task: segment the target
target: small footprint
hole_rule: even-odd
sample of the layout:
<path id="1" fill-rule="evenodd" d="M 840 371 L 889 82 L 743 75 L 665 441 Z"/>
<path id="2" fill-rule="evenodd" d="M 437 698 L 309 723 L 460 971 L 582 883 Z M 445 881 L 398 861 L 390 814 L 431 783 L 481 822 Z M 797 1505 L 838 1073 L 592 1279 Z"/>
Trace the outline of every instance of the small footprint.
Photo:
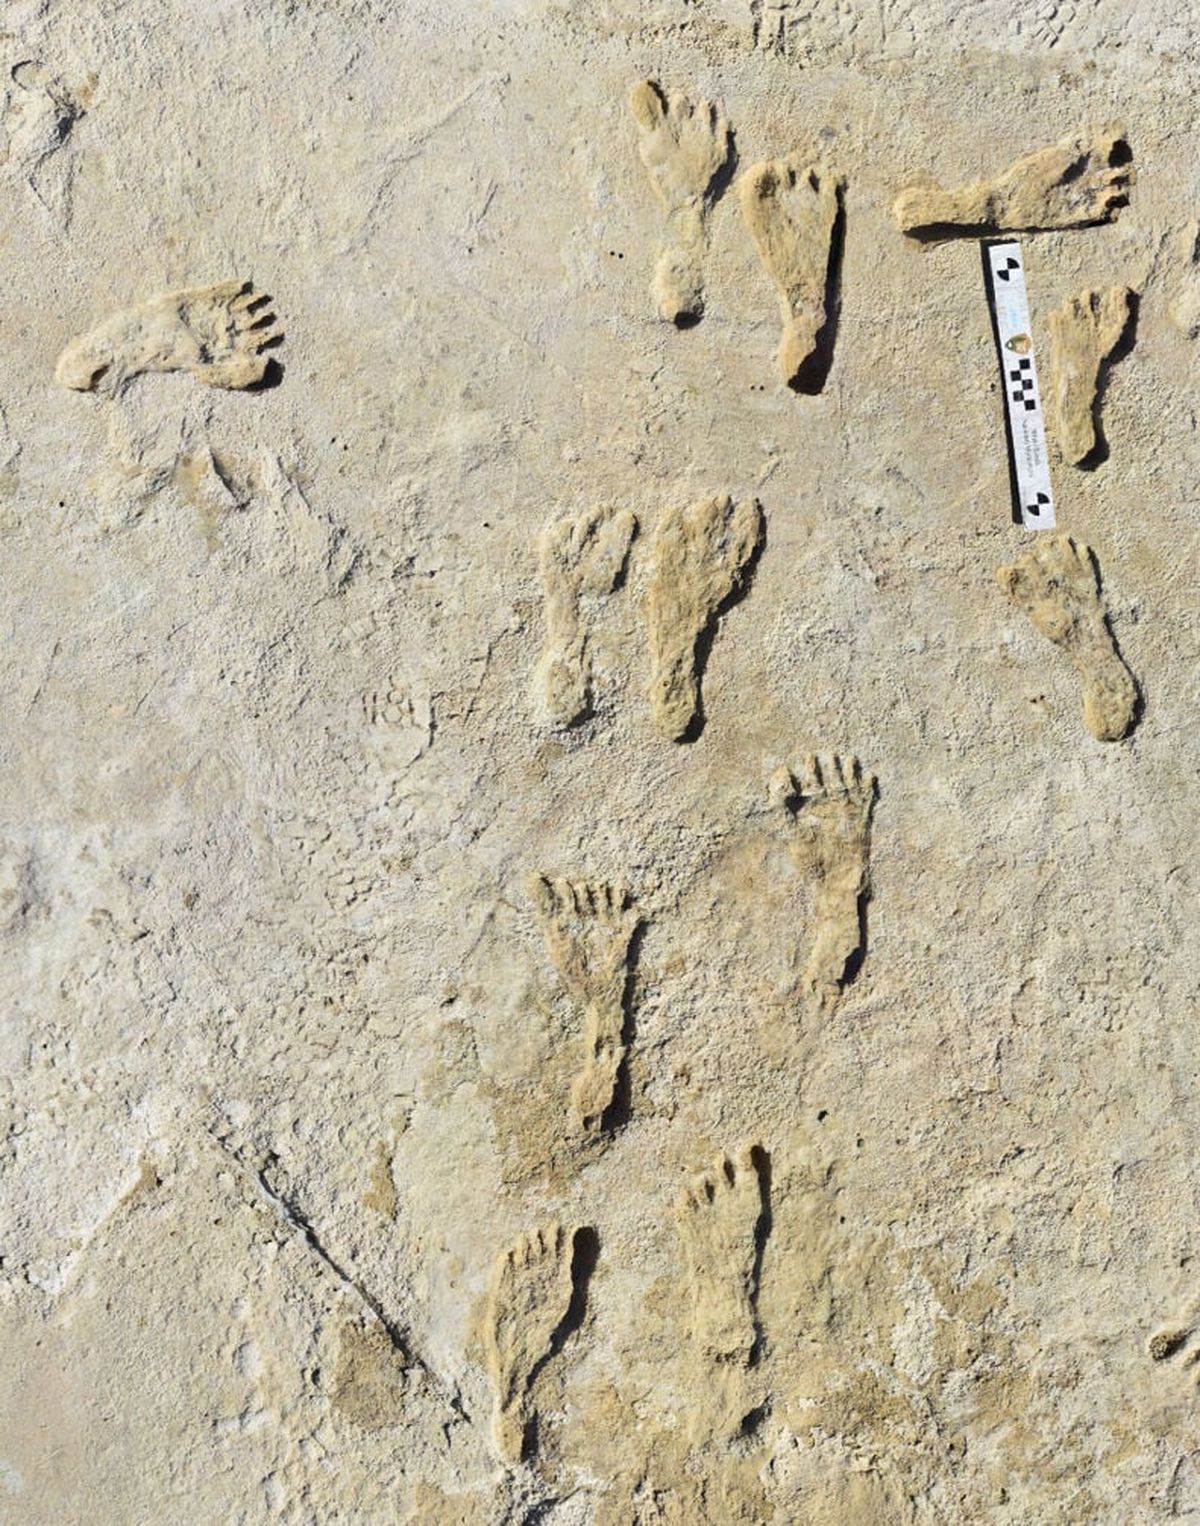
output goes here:
<path id="1" fill-rule="evenodd" d="M 764 525 L 760 504 L 753 498 L 736 503 L 729 496 L 716 496 L 683 508 L 673 508 L 664 513 L 655 538 L 646 609 L 651 668 L 649 695 L 653 723 L 660 734 L 671 740 L 684 740 L 700 722 L 700 677 L 705 637 L 725 602 L 743 590 L 762 540 Z"/>
<path id="2" fill-rule="evenodd" d="M 587 1231 L 554 1223 L 523 1235 L 495 1258 L 489 1280 L 483 1330 L 486 1361 L 496 1394 L 492 1436 L 502 1457 L 509 1463 L 519 1463 L 524 1456 L 531 1413 L 528 1402 L 529 1389 L 538 1371 L 554 1352 L 576 1295 L 576 1241 Z"/>
<path id="3" fill-rule="evenodd" d="M 187 372 L 206 385 L 229 389 L 243 389 L 263 382 L 272 363 L 266 352 L 283 341 L 268 297 L 257 292 L 249 282 L 230 281 L 215 285 L 167 293 L 113 314 L 90 331 L 70 341 L 56 364 L 56 380 L 70 389 L 118 394 L 134 377 L 147 373 Z"/>
<path id="4" fill-rule="evenodd" d="M 1103 741 L 1120 740 L 1134 725 L 1137 703 L 1137 685 L 1116 646 L 1102 594 L 1098 564 L 1090 547 L 1063 534 L 1039 537 L 1030 551 L 1015 563 L 997 570 L 998 583 L 1044 637 L 1067 651 L 1081 686 L 1085 727 L 1093 737 Z"/>
<path id="5" fill-rule="evenodd" d="M 1101 369 L 1119 345 L 1131 321 L 1136 294 L 1128 287 L 1115 285 L 1102 290 L 1088 289 L 1073 295 L 1049 315 L 1052 385 L 1058 423 L 1059 441 L 1065 459 L 1073 464 L 1088 464 L 1099 444 L 1095 418 Z"/>
<path id="6" fill-rule="evenodd" d="M 756 1311 L 761 1250 L 759 1230 L 766 1213 L 764 1155 L 760 1145 L 746 1145 L 733 1157 L 724 1153 L 688 1184 L 677 1201 L 676 1214 L 687 1275 L 693 1356 L 703 1375 L 699 1390 L 706 1395 L 710 1412 L 706 1418 L 718 1429 L 737 1431 L 746 1413 L 746 1395 L 740 1373 L 753 1364 L 759 1337 Z"/>
<path id="7" fill-rule="evenodd" d="M 620 1070 L 625 1058 L 626 995 L 630 943 L 641 919 L 625 890 L 594 881 L 574 881 L 536 873 L 526 883 L 544 932 L 551 957 L 571 995 L 585 1010 L 585 1064 L 571 1086 L 572 1111 L 578 1126 L 589 1135 L 600 1131 L 612 1104 Z"/>
<path id="8" fill-rule="evenodd" d="M 893 204 L 893 217 L 901 231 L 914 238 L 930 240 L 957 235 L 976 236 L 982 231 L 1019 231 L 1064 229 L 1111 221 L 1127 203 L 1129 190 L 1137 178 L 1122 128 L 1110 125 L 1025 155 L 995 177 L 945 191 L 929 177 L 899 193 Z"/>
<path id="9" fill-rule="evenodd" d="M 600 508 L 562 519 L 544 532 L 539 545 L 539 565 L 544 590 L 546 630 L 544 651 L 535 676 L 535 687 L 549 720 L 557 727 L 567 728 L 589 713 L 592 697 L 592 673 L 589 630 L 583 614 L 584 599 L 610 595 L 620 580 L 637 527 L 636 517 L 631 511 Z"/>
<path id="10" fill-rule="evenodd" d="M 631 88 L 630 106 L 639 130 L 639 155 L 665 213 L 676 245 L 661 254 L 651 287 L 661 316 L 681 327 L 698 322 L 704 311 L 703 265 L 708 245 L 708 215 L 721 187 L 721 178 L 732 156 L 730 126 L 720 107 L 706 100 L 693 100 L 680 90 L 665 95 L 656 83 L 645 79 Z"/>
<path id="11" fill-rule="evenodd" d="M 743 218 L 756 244 L 762 262 L 776 287 L 784 325 L 777 359 L 783 383 L 805 393 L 819 391 L 828 368 L 827 357 L 820 356 L 820 345 L 834 314 L 830 311 L 838 226 L 841 213 L 842 180 L 819 165 L 809 163 L 795 153 L 788 158 L 756 164 L 739 179 L 739 189 Z"/>
<path id="12" fill-rule="evenodd" d="M 856 756 L 832 756 L 824 760 L 810 754 L 796 776 L 786 767 L 774 773 L 768 787 L 772 802 L 787 813 L 793 825 L 789 847 L 797 866 L 815 881 L 814 904 L 815 933 L 803 977 L 804 990 L 821 1009 L 830 1007 L 853 977 L 865 954 L 864 905 L 869 889 L 870 828 L 877 787 L 874 774 L 864 773 Z"/>

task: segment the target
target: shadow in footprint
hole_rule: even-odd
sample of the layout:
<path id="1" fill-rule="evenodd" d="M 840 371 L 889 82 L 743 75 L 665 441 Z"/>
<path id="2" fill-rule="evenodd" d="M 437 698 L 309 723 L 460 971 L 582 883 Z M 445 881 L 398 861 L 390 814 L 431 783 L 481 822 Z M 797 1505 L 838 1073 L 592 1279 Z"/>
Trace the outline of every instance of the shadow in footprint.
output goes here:
<path id="1" fill-rule="evenodd" d="M 272 357 L 268 361 L 262 377 L 257 381 L 242 389 L 249 393 L 258 393 L 276 388 L 280 385 L 284 377 L 284 369 L 281 363 Z"/>
<path id="2" fill-rule="evenodd" d="M 759 562 L 767 544 L 766 515 L 760 515 L 758 538 L 735 586 L 715 610 L 695 642 L 696 705 L 694 714 L 686 729 L 677 739 L 680 744 L 689 745 L 700 739 L 706 723 L 703 681 L 709 655 L 725 614 L 748 593 Z"/>
<path id="3" fill-rule="evenodd" d="M 727 157 L 710 184 L 705 195 L 705 216 L 710 215 L 712 209 L 725 193 L 732 181 L 738 160 L 735 131 L 730 126 L 726 132 Z M 703 318 L 706 304 L 702 301 L 699 311 L 680 312 L 673 320 L 676 330 L 685 331 L 697 327 Z"/>
<path id="4" fill-rule="evenodd" d="M 632 1111 L 632 1086 L 630 1072 L 630 1058 L 636 1041 L 637 1031 L 633 993 L 637 966 L 647 925 L 644 921 L 639 921 L 630 938 L 627 955 L 626 978 L 622 996 L 623 1023 L 621 1037 L 623 1052 L 615 1081 L 612 1099 L 602 1115 L 599 1132 L 602 1140 L 624 1127 L 629 1121 Z"/>
<path id="5" fill-rule="evenodd" d="M 1128 310 L 1125 326 L 1116 344 L 1106 357 L 1100 362 L 1092 405 L 1092 417 L 1096 444 L 1077 464 L 1081 470 L 1093 471 L 1109 458 L 1110 451 L 1102 423 L 1103 398 L 1107 392 L 1110 370 L 1130 353 L 1136 341 L 1140 303 L 1140 294 L 1131 291 L 1128 301 Z"/>
<path id="6" fill-rule="evenodd" d="M 825 289 L 825 321 L 817 336 L 813 351 L 788 384 L 794 392 L 806 395 L 819 394 L 823 389 L 832 365 L 841 308 L 841 277 L 845 236 L 844 188 L 839 184 L 836 189 L 836 212 L 831 232 Z"/>
<path id="7" fill-rule="evenodd" d="M 760 1285 L 762 1265 L 765 1247 L 773 1226 L 773 1219 L 771 1199 L 772 1177 L 772 1161 L 770 1153 L 763 1146 L 754 1146 L 751 1152 L 751 1158 L 757 1174 L 761 1199 L 761 1211 L 755 1227 L 755 1253 L 751 1287 L 757 1289 Z M 761 1356 L 764 1340 L 756 1305 L 754 1317 L 755 1339 L 748 1358 L 751 1366 L 755 1365 Z"/>

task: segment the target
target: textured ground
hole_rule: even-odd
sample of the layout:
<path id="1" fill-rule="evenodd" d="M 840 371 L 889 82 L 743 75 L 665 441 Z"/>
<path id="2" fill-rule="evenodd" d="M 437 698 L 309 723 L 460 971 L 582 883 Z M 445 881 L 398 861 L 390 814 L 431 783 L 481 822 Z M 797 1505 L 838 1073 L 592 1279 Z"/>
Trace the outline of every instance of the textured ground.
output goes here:
<path id="1" fill-rule="evenodd" d="M 9 0 L 0 17 L 0 598 L 8 721 L 0 741 L 0 1519 L 45 1522 L 791 1523 L 1131 1523 L 1200 1516 L 1196 986 L 1198 621 L 1196 376 L 1199 24 L 1188 7 L 1016 0 L 624 0 L 578 5 L 500 0 Z M 1095 550 L 1119 647 L 1142 690 L 1139 724 L 1118 743 L 1087 734 L 1072 669 L 995 581 L 1032 540 L 1011 524 L 998 372 L 975 242 L 921 246 L 895 229 L 891 198 L 925 171 L 949 186 L 1000 170 L 1020 154 L 1112 120 L 1124 124 L 1139 180 L 1115 222 L 1024 241 L 1044 390 L 1050 313 L 1083 288 L 1132 287 L 1136 326 L 1102 393 L 1108 459 L 1085 471 L 1052 457 L 1060 526 Z M 778 298 L 727 184 L 707 217 L 704 319 L 683 331 L 659 317 L 650 283 L 667 226 L 642 162 L 628 91 L 646 77 L 722 104 L 741 170 L 798 151 L 845 179 L 840 308 L 829 375 L 815 396 L 780 385 Z M 110 314 L 163 292 L 234 280 L 271 294 L 284 336 L 266 387 L 223 391 L 181 372 L 92 393 L 55 382 L 62 349 Z M 666 511 L 725 497 L 761 504 L 762 536 L 710 639 L 698 724 L 672 742 L 652 711 L 646 608 L 674 606 Z M 546 720 L 537 686 L 547 622 L 537 538 L 558 516 L 629 510 L 639 528 L 613 590 L 586 595 L 594 712 L 567 730 Z M 876 778 L 864 958 L 843 991 L 813 976 L 842 861 L 804 837 L 807 756 L 856 756 Z M 534 874 L 626 888 L 640 925 L 588 959 L 540 901 Z M 596 1126 L 574 1082 L 615 1019 L 624 1019 L 612 1107 Z"/>

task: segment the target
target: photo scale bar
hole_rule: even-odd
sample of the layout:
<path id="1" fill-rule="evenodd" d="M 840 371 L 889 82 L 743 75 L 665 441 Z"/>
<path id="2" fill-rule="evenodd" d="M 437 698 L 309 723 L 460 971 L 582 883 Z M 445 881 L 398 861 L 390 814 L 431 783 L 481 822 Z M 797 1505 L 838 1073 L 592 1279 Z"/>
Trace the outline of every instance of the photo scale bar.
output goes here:
<path id="1" fill-rule="evenodd" d="M 1042 404 L 1038 383 L 1021 248 L 1015 241 L 995 241 L 982 245 L 985 280 L 1000 360 L 1014 506 L 1014 519 L 1029 529 L 1054 528 L 1055 522 Z"/>

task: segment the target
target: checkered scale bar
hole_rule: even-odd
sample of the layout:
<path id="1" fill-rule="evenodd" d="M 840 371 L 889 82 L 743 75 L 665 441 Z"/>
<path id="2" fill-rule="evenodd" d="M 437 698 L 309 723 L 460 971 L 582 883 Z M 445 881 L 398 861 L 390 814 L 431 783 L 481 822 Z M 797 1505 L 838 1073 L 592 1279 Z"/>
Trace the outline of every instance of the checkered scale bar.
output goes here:
<path id="1" fill-rule="evenodd" d="M 1053 527 L 1055 520 L 1045 435 L 1021 249 L 1015 241 L 1000 241 L 984 245 L 990 299 L 1001 363 L 1011 463 L 1016 495 L 1015 508 L 1024 527 L 1032 529 Z"/>

